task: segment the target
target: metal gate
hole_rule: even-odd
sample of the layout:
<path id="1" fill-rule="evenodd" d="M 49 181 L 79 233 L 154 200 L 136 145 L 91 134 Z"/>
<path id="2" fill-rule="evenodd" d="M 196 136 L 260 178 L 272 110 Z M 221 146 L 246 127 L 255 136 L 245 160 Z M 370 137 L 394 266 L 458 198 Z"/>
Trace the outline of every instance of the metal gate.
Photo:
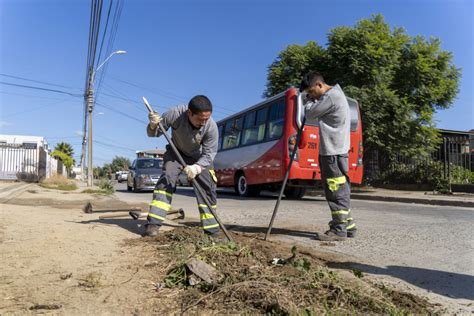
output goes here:
<path id="1" fill-rule="evenodd" d="M 39 181 L 46 172 L 40 172 L 40 161 L 44 159 L 45 162 L 46 157 L 40 157 L 40 151 L 45 152 L 41 150 L 36 143 L 25 143 L 21 144 L 5 143 L 0 143 L 0 179 L 3 180 Z"/>
<path id="2" fill-rule="evenodd" d="M 449 184 L 474 184 L 474 152 L 471 151 L 472 145 L 469 135 L 442 135 L 442 142 L 439 147 L 428 156 L 422 157 L 407 157 L 399 154 L 393 159 L 381 155 L 376 151 L 370 152 L 366 152 L 365 171 L 365 175 L 370 179 L 387 170 L 396 175 L 396 171 L 407 171 L 412 174 L 416 174 L 421 175 L 425 172 L 444 180 Z M 413 179 L 409 178 L 397 179 L 396 182 L 409 183 Z"/>

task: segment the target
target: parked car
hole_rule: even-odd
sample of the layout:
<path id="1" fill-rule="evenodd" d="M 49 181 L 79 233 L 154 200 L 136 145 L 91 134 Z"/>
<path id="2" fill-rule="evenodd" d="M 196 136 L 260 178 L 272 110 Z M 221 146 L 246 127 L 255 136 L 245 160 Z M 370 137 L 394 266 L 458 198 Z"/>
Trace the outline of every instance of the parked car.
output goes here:
<path id="1" fill-rule="evenodd" d="M 126 171 L 118 171 L 118 173 L 117 178 L 116 176 L 118 182 L 120 183 L 124 181 L 127 181 L 128 177 L 128 173 L 130 172 Z"/>
<path id="2" fill-rule="evenodd" d="M 127 190 L 137 192 L 145 190 L 153 190 L 158 180 L 162 173 L 163 160 L 160 158 L 139 158 L 134 160 L 130 169 L 127 179 Z"/>

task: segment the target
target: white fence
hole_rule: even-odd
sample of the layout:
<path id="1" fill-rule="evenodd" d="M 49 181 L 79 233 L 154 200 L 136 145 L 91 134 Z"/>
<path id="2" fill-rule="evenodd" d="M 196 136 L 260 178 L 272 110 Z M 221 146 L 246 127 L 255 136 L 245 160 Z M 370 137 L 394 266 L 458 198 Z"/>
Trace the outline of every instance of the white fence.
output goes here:
<path id="1" fill-rule="evenodd" d="M 66 170 L 61 161 L 58 160 L 50 156 L 47 150 L 35 143 L 23 143 L 19 144 L 15 143 L 0 143 L 0 180 L 16 180 L 37 182 L 56 174 L 61 174 L 66 175 Z"/>

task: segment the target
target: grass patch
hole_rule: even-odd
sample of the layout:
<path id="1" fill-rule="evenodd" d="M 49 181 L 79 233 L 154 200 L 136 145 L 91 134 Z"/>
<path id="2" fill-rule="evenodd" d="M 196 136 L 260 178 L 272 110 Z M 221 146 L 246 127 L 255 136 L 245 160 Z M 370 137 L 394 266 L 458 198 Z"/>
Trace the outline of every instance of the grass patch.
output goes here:
<path id="1" fill-rule="evenodd" d="M 106 179 L 101 179 L 98 185 L 101 190 L 107 194 L 111 194 L 115 192 L 115 189 L 113 184 L 110 180 Z"/>
<path id="2" fill-rule="evenodd" d="M 78 188 L 74 180 L 68 179 L 65 177 L 60 175 L 56 175 L 46 179 L 42 182 L 41 181 L 40 186 L 49 189 L 53 189 L 67 191 L 73 191 L 77 189 Z"/>

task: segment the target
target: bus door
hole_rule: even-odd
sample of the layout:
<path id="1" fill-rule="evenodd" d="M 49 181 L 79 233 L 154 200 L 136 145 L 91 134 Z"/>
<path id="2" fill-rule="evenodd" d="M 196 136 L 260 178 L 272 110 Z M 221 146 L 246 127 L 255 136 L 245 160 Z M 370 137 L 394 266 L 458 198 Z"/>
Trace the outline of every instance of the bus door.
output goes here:
<path id="1" fill-rule="evenodd" d="M 350 109 L 351 120 L 350 129 L 351 129 L 350 136 L 349 164 L 349 176 L 352 183 L 356 183 L 358 184 L 362 183 L 363 171 L 363 155 L 362 132 L 362 127 L 359 106 L 356 100 L 351 98 L 347 98 Z"/>
<path id="2" fill-rule="evenodd" d="M 301 168 L 309 168 L 314 169 L 319 176 L 319 163 L 318 159 L 319 151 L 319 121 L 317 120 L 315 121 L 306 121 L 305 125 L 302 132 L 300 142 L 298 146 L 298 152 L 297 159 L 298 163 Z M 298 128 L 301 128 L 302 122 L 304 116 L 304 112 L 303 103 L 301 99 L 302 95 L 300 93 L 298 97 L 296 117 L 296 121 Z M 319 180 L 320 176 L 317 177 Z"/>
<path id="3" fill-rule="evenodd" d="M 303 129 L 300 142 L 298 148 L 298 162 L 300 167 L 305 168 L 315 168 L 319 169 L 318 154 L 319 156 L 319 129 L 315 126 L 307 124 Z"/>

